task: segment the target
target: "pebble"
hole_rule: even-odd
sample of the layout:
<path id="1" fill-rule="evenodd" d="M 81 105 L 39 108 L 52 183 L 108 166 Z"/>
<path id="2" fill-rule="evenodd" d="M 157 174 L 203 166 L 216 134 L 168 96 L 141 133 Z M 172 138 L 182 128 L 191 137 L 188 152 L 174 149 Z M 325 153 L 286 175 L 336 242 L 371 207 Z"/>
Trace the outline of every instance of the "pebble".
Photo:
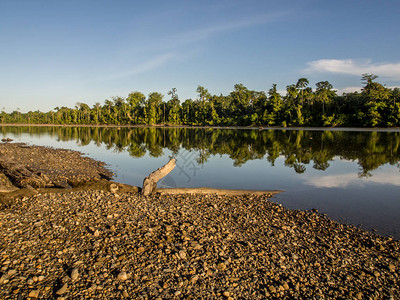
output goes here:
<path id="1" fill-rule="evenodd" d="M 38 298 L 39 296 L 39 290 L 33 290 L 29 292 L 28 297 L 33 298 Z"/>
<path id="2" fill-rule="evenodd" d="M 179 257 L 182 259 L 186 259 L 186 252 L 182 250 L 180 250 L 179 253 Z"/>
<path id="3" fill-rule="evenodd" d="M 390 272 L 395 272 L 396 267 L 392 264 L 389 264 L 388 269 L 389 267 Z"/>
<path id="4" fill-rule="evenodd" d="M 66 293 L 68 289 L 68 285 L 66 282 L 61 288 L 56 291 L 57 296 L 58 295 L 62 295 Z"/>
<path id="5" fill-rule="evenodd" d="M 124 271 L 120 272 L 117 276 L 118 280 L 123 281 L 127 280 L 128 278 L 128 276 L 126 272 Z"/>
<path id="6" fill-rule="evenodd" d="M 74 282 L 75 281 L 77 280 L 79 276 L 79 272 L 77 268 L 74 268 L 71 272 L 71 278 Z"/>
<path id="7" fill-rule="evenodd" d="M 113 183 L 114 184 L 110 184 L 110 192 L 112 193 L 116 193 L 117 192 L 119 188 L 118 185 L 117 185 Z"/>
<path id="8" fill-rule="evenodd" d="M 217 267 L 220 271 L 222 271 L 226 270 L 227 267 L 225 263 L 222 262 L 218 264 Z"/>

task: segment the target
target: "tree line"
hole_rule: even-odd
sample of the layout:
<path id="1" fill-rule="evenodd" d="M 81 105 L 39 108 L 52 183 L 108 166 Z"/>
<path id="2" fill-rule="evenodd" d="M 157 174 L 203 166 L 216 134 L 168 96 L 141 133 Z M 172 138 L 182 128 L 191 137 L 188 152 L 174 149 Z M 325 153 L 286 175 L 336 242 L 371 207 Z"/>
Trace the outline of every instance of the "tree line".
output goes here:
<path id="1" fill-rule="evenodd" d="M 8 134 L 38 136 L 49 135 L 53 138 L 62 141 L 77 141 L 80 145 L 97 144 L 117 152 L 128 152 L 131 157 L 139 158 L 148 155 L 152 157 L 161 157 L 165 150 L 169 150 L 179 161 L 182 151 L 192 152 L 196 163 L 201 165 L 207 162 L 210 157 L 217 155 L 227 155 L 236 167 L 255 159 L 265 159 L 273 166 L 279 157 L 283 157 L 285 166 L 291 168 L 297 173 L 303 173 L 310 167 L 319 170 L 326 170 L 335 157 L 358 162 L 360 169 L 359 176 L 371 176 L 370 172 L 386 164 L 397 165 L 400 169 L 400 132 L 311 131 L 295 130 L 248 130 L 197 128 L 154 128 L 142 128 L 138 127 L 132 128 L 84 127 L 38 127 L 30 126 L 12 127 L 4 126 L 0 128 L 4 137 Z"/>
<path id="2" fill-rule="evenodd" d="M 143 93 L 136 91 L 131 93 L 126 97 L 113 97 L 105 100 L 103 104 L 97 102 L 91 107 L 85 103 L 79 102 L 72 108 L 62 106 L 48 112 L 32 111 L 21 113 L 18 109 L 8 114 L 3 110 L 0 117 L 2 123 L 53 124 L 66 124 L 99 125 L 103 124 L 122 125 L 183 125 L 206 126 L 271 126 L 288 127 L 292 126 L 367 127 L 400 127 L 400 88 L 391 89 L 375 81 L 377 76 L 370 74 L 362 74 L 362 80 L 364 84 L 361 92 L 345 93 L 339 96 L 328 81 L 317 82 L 314 89 L 309 86 L 308 78 L 300 78 L 296 84 L 287 85 L 284 97 L 279 93 L 275 83 L 267 92 L 250 90 L 242 84 L 236 84 L 233 91 L 226 95 L 211 95 L 207 89 L 201 86 L 197 87 L 197 98 L 180 101 L 176 88 L 172 88 L 168 93 L 167 101 L 162 93 L 152 92 L 146 97 Z"/>

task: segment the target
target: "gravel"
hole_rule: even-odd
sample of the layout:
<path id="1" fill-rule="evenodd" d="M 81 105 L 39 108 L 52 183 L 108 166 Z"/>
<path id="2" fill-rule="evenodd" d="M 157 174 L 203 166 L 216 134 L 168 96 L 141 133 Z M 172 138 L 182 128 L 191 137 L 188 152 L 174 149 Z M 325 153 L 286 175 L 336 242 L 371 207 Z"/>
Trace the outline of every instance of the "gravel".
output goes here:
<path id="1" fill-rule="evenodd" d="M 113 175 L 101 164 L 74 151 L 7 143 L 0 146 L 0 155 L 17 159 L 19 163 L 62 184 L 92 180 L 93 184 L 56 192 L 51 189 L 38 190 L 34 193 L 25 193 L 21 190 L 0 195 L 10 195 L 0 208 L 0 299 L 183 299 L 263 299 L 267 298 L 300 299 L 399 299 L 400 242 L 391 238 L 382 237 L 352 226 L 338 223 L 317 212 L 288 210 L 270 201 L 266 195 L 223 196 L 215 194 L 198 195 L 188 194 L 175 195 L 157 194 L 150 196 L 138 195 L 137 190 L 114 183 L 95 183 Z M 15 189 L 6 178 L 0 176 L 3 189 L 9 191 Z"/>
<path id="2" fill-rule="evenodd" d="M 52 182 L 56 185 L 62 187 L 70 187 L 69 182 L 81 182 L 106 178 L 110 179 L 114 174 L 106 169 L 104 163 L 92 159 L 81 155 L 83 154 L 77 151 L 32 145 L 28 145 L 24 143 L 0 143 L 0 157 L 7 157 L 7 159 L 14 161 L 32 171 L 38 174 L 44 174 Z M 9 190 L 9 182 L 0 175 L 0 192 L 3 184 Z"/>
<path id="3" fill-rule="evenodd" d="M 66 299 L 86 298 L 191 299 L 261 299 L 278 297 L 292 299 L 312 298 L 381 299 L 399 299 L 399 271 L 400 263 L 399 242 L 390 238 L 381 237 L 354 227 L 338 223 L 315 212 L 286 210 L 281 205 L 270 202 L 266 196 L 172 195 L 157 195 L 146 197 L 133 193 L 118 194 L 102 191 L 80 191 L 62 194 L 40 194 L 16 200 L 12 206 L 0 212 L 0 298 L 9 299 L 32 297 L 47 299 L 62 297 Z"/>

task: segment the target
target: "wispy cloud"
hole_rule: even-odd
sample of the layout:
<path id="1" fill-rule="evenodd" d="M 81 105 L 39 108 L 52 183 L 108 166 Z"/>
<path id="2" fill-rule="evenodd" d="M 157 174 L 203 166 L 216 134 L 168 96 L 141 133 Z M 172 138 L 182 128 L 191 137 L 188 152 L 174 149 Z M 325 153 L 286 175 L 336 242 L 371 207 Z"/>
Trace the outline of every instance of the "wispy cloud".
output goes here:
<path id="1" fill-rule="evenodd" d="M 320 188 L 344 188 L 351 185 L 366 185 L 371 183 L 384 184 L 389 184 L 397 186 L 400 186 L 399 176 L 399 172 L 389 172 L 387 173 L 379 173 L 375 174 L 371 177 L 365 178 L 359 178 L 356 173 L 347 174 L 343 174 L 333 175 L 314 177 L 308 178 L 305 182 L 305 184 Z"/>
<path id="2" fill-rule="evenodd" d="M 175 58 L 175 54 L 171 52 L 169 52 L 154 57 L 151 59 L 145 62 L 124 70 L 120 70 L 120 71 L 110 75 L 111 76 L 107 76 L 107 80 L 113 80 L 127 77 L 145 73 L 149 72 L 153 70 L 161 67 L 169 62 L 173 59 Z"/>
<path id="3" fill-rule="evenodd" d="M 174 46 L 180 46 L 189 44 L 210 38 L 217 35 L 225 32 L 232 31 L 255 26 L 269 23 L 277 21 L 287 16 L 290 12 L 274 12 L 276 13 L 262 14 L 253 16 L 234 21 L 198 29 L 191 30 L 180 33 L 173 36 L 168 36 L 168 41 L 172 41 Z"/>
<path id="4" fill-rule="evenodd" d="M 309 73 L 314 72 L 325 72 L 343 74 L 355 75 L 359 76 L 365 73 L 370 73 L 375 74 L 382 77 L 387 77 L 391 78 L 400 79 L 400 63 L 389 63 L 385 62 L 381 63 L 372 63 L 371 60 L 359 60 L 347 59 L 343 60 L 337 59 L 322 59 L 313 61 L 307 63 L 308 67 L 304 70 Z"/>

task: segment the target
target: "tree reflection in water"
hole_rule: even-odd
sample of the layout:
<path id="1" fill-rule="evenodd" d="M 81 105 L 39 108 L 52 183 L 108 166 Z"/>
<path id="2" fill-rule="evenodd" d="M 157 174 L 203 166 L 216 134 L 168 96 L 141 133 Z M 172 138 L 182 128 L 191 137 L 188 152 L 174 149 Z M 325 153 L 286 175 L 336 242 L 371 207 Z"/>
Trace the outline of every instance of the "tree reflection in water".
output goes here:
<path id="1" fill-rule="evenodd" d="M 119 152 L 127 151 L 131 156 L 136 158 L 143 157 L 146 153 L 152 157 L 161 157 L 165 148 L 177 155 L 180 149 L 197 152 L 196 160 L 198 164 L 205 164 L 211 155 L 228 155 L 235 166 L 240 166 L 251 160 L 264 158 L 273 165 L 278 157 L 284 157 L 286 166 L 291 168 L 298 173 L 304 173 L 310 165 L 316 170 L 325 170 L 329 168 L 330 163 L 336 156 L 346 160 L 357 161 L 360 168 L 359 177 L 371 176 L 370 172 L 385 164 L 397 165 L 400 169 L 400 132 L 338 131 L 279 130 L 212 129 L 208 128 L 157 128 L 153 127 L 147 128 L 140 127 L 130 128 L 88 127 L 11 127 L 5 126 L 0 128 L 4 137 L 12 133 L 17 136 L 28 133 L 33 136 L 48 135 L 59 141 L 76 141 L 81 145 L 87 145 L 92 142 L 99 146 L 103 144 L 109 149 Z"/>

